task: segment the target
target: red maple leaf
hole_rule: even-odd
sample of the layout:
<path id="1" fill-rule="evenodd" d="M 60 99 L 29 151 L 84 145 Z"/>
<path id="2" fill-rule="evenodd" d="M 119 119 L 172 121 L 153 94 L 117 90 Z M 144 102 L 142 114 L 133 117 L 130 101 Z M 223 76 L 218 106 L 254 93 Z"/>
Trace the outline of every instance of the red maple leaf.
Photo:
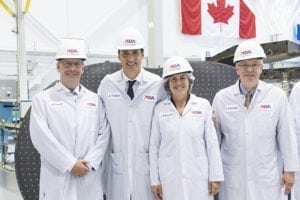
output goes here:
<path id="1" fill-rule="evenodd" d="M 225 7 L 226 0 L 217 0 L 217 5 L 214 4 L 216 3 L 208 3 L 208 10 L 207 10 L 209 14 L 213 17 L 214 21 L 214 23 L 224 23 L 228 24 L 228 20 L 231 18 L 234 13 L 233 12 L 234 6 L 228 5 Z"/>

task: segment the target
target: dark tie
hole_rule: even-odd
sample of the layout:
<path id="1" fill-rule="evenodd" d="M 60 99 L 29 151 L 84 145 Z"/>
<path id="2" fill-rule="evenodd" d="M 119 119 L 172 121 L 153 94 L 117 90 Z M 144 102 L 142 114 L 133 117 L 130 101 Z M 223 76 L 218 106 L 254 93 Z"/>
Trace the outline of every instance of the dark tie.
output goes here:
<path id="1" fill-rule="evenodd" d="M 245 106 L 248 110 L 248 108 L 251 102 L 251 96 L 252 96 L 251 92 L 249 92 L 246 94 L 245 102 Z"/>
<path id="2" fill-rule="evenodd" d="M 70 90 L 70 94 L 73 96 L 76 96 L 77 94 L 78 93 L 73 90 Z"/>
<path id="3" fill-rule="evenodd" d="M 131 101 L 134 97 L 133 86 L 136 81 L 137 80 L 132 80 L 134 81 L 128 81 L 128 86 L 127 93 L 128 95 L 131 99 Z"/>

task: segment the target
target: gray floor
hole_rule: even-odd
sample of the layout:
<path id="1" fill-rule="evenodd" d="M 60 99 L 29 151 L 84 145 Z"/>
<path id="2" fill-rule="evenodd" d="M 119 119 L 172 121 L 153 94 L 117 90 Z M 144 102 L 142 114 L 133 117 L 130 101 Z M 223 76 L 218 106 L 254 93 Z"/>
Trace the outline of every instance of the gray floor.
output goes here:
<path id="1" fill-rule="evenodd" d="M 18 187 L 15 173 L 14 160 L 14 155 L 13 153 L 15 149 L 14 143 L 13 145 L 9 144 L 8 147 L 8 153 L 5 157 L 5 161 L 6 163 L 4 166 L 3 161 L 2 152 L 0 152 L 0 199 L 3 200 L 23 200 L 23 199 L 20 192 Z"/>
<path id="2" fill-rule="evenodd" d="M 14 171 L 10 171 L 3 169 L 3 165 L 1 168 L 0 166 L 0 199 L 3 200 L 21 200 L 23 199 L 19 191 L 16 179 L 15 173 Z M 7 168 L 11 169 L 10 166 L 7 166 Z"/>

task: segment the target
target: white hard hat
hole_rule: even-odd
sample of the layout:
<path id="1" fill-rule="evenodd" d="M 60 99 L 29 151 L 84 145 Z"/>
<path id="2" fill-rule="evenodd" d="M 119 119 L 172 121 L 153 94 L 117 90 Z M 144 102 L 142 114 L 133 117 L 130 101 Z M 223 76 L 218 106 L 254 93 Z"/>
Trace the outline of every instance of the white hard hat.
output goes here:
<path id="1" fill-rule="evenodd" d="M 85 45 L 84 40 L 80 39 L 68 38 L 63 38 L 61 41 L 61 42 L 56 55 L 56 60 L 67 58 L 77 58 L 85 60 L 87 58 L 85 50 Z"/>
<path id="2" fill-rule="evenodd" d="M 253 41 L 246 41 L 242 43 L 236 48 L 233 61 L 235 63 L 239 61 L 244 60 L 255 58 L 266 58 L 266 55 L 261 45 L 260 44 Z"/>
<path id="3" fill-rule="evenodd" d="M 162 77 L 165 78 L 171 75 L 186 72 L 193 72 L 193 69 L 187 60 L 182 57 L 178 56 L 174 56 L 172 57 L 171 57 L 167 60 L 166 61 L 163 66 L 163 72 Z"/>
<path id="4" fill-rule="evenodd" d="M 124 50 L 139 49 L 143 49 L 144 47 L 144 39 L 142 35 L 136 29 L 132 28 L 127 28 L 120 32 L 120 33 L 117 39 L 116 44 L 116 48 L 119 50 Z"/>

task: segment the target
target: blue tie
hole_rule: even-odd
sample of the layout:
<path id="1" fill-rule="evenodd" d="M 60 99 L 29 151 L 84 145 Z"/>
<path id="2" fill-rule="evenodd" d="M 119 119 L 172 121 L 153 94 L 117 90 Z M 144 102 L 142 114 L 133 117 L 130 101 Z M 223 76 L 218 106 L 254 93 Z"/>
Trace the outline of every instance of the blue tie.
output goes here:
<path id="1" fill-rule="evenodd" d="M 137 80 L 132 80 L 134 81 L 128 81 L 128 86 L 127 93 L 128 95 L 131 99 L 131 101 L 134 97 L 133 86 L 136 81 Z"/>

